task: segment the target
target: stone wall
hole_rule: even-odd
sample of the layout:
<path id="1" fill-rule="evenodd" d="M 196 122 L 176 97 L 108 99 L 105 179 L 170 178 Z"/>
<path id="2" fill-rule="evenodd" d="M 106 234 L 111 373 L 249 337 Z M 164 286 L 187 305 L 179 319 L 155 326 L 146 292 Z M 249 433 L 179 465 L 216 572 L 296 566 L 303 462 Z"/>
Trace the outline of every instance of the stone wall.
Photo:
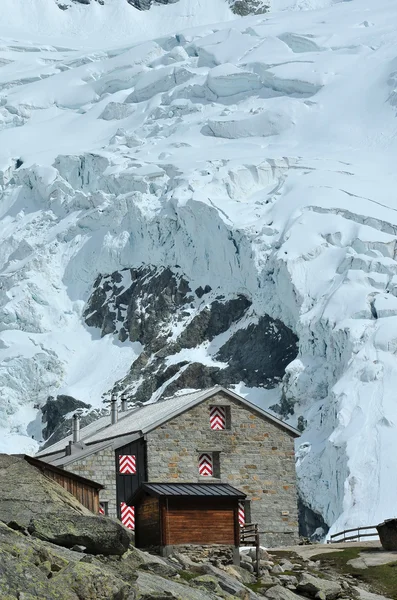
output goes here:
<path id="1" fill-rule="evenodd" d="M 245 493 L 251 505 L 251 522 L 258 523 L 261 534 L 261 543 L 269 547 L 292 544 L 298 540 L 298 526 L 296 481 L 294 451 L 294 439 L 281 427 L 264 419 L 255 412 L 250 410 L 244 405 L 220 393 L 161 426 L 147 435 L 147 455 L 148 481 L 187 482 L 210 482 L 217 481 L 229 483 Z M 219 452 L 220 462 L 220 478 L 208 477 L 200 477 L 198 470 L 198 457 L 201 452 Z M 216 431 L 211 430 L 209 424 L 209 408 L 214 405 L 229 406 L 231 413 L 231 426 L 230 430 Z"/>
<path id="2" fill-rule="evenodd" d="M 115 453 L 113 448 L 109 447 L 74 462 L 66 466 L 66 470 L 95 481 L 105 486 L 105 489 L 101 490 L 99 496 L 100 502 L 108 502 L 108 516 L 113 517 L 117 517 L 116 486 Z"/>

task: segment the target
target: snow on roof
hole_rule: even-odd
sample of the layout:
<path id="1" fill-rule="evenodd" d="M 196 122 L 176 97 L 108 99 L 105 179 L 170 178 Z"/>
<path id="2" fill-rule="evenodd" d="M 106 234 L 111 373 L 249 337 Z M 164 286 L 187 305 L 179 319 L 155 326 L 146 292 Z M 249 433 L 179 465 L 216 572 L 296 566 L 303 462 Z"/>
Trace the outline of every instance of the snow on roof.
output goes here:
<path id="1" fill-rule="evenodd" d="M 167 421 L 184 410 L 188 409 L 202 401 L 221 391 L 242 402 L 268 419 L 283 427 L 295 436 L 301 435 L 297 430 L 239 396 L 233 392 L 221 386 L 216 386 L 210 389 L 200 390 L 187 394 L 179 395 L 119 414 L 118 422 L 112 425 L 110 421 L 110 416 L 103 417 L 80 430 L 80 442 L 87 445 L 95 444 L 107 440 L 139 432 L 143 434 Z M 72 434 L 35 455 L 41 457 L 58 452 L 66 447 L 72 439 Z"/>

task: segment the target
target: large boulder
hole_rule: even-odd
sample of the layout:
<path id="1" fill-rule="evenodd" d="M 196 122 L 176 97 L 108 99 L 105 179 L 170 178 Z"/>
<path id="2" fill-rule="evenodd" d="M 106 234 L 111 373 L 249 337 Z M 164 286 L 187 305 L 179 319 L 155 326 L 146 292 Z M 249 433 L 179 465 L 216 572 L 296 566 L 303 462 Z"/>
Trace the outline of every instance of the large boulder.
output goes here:
<path id="1" fill-rule="evenodd" d="M 63 515 L 56 513 L 48 513 L 40 517 L 36 517 L 32 519 L 28 527 L 28 532 L 35 537 L 64 547 L 84 546 L 89 554 L 122 555 L 128 550 L 130 538 L 126 529 L 120 524 L 110 519 L 94 515 L 88 516 L 75 514 Z"/>
<path id="2" fill-rule="evenodd" d="M 376 526 L 382 546 L 385 550 L 392 551 L 397 551 L 397 518 L 395 518 L 386 520 L 380 524 Z"/>
<path id="3" fill-rule="evenodd" d="M 2 454 L 0 458 L 0 520 L 17 530 L 26 531 L 37 538 L 70 548 L 83 545 L 90 554 L 121 555 L 129 548 L 130 536 L 127 530 L 119 523 L 110 519 L 94 515 L 78 502 L 76 498 L 54 481 L 44 475 L 37 469 L 22 458 Z"/>
<path id="4" fill-rule="evenodd" d="M 57 483 L 44 475 L 37 469 L 22 458 L 8 455 L 0 454 L 0 521 L 7 523 L 13 521 L 23 528 L 27 528 L 32 518 L 55 512 L 60 516 L 69 514 L 86 515 L 93 515 L 90 511 L 81 505 L 78 500 Z"/>
<path id="5" fill-rule="evenodd" d="M 340 584 L 334 581 L 316 577 L 308 573 L 304 573 L 299 582 L 297 588 L 298 592 L 302 592 L 310 597 L 317 598 L 320 596 L 316 595 L 322 593 L 327 600 L 333 600 L 339 597 L 342 593 L 342 589 Z"/>
<path id="6" fill-rule="evenodd" d="M 299 596 L 290 590 L 286 588 L 281 585 L 277 585 L 267 590 L 266 595 L 265 593 L 266 598 L 273 600 L 298 600 L 302 598 Z"/>

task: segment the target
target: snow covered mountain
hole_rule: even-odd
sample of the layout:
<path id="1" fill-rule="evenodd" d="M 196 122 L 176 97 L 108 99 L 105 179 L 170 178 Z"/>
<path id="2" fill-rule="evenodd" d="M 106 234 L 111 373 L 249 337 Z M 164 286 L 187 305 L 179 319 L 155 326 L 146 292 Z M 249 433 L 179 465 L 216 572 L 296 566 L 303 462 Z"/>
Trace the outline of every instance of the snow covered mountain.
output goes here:
<path id="1" fill-rule="evenodd" d="M 153 401 L 174 391 L 221 383 L 231 386 L 265 408 L 271 408 L 304 430 L 297 449 L 300 493 L 311 520 L 339 528 L 370 524 L 395 515 L 396 390 L 397 372 L 396 149 L 397 66 L 396 29 L 397 8 L 393 0 L 354 0 L 350 2 L 273 0 L 273 12 L 236 18 L 225 0 L 185 0 L 140 11 L 124 0 L 75 4 L 61 11 L 53 0 L 3 0 L 0 28 L 0 370 L 1 451 L 35 451 L 42 439 L 42 410 L 49 396 L 70 395 L 101 410 L 111 391 L 127 391 L 135 401 Z"/>

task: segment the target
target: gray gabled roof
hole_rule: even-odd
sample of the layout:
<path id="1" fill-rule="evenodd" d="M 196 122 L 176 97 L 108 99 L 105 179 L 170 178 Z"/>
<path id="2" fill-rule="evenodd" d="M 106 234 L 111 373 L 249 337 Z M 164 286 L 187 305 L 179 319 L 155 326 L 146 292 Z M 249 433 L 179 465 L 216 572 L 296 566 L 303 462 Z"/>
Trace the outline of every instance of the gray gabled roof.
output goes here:
<path id="1" fill-rule="evenodd" d="M 233 392 L 221 386 L 216 386 L 206 390 L 199 390 L 189 394 L 178 395 L 132 410 L 119 413 L 119 421 L 112 425 L 109 416 L 103 417 L 81 429 L 80 440 L 87 448 L 67 458 L 68 463 L 82 458 L 86 452 L 92 453 L 92 445 L 99 444 L 112 440 L 113 446 L 117 449 L 117 438 L 123 438 L 123 445 L 129 442 L 128 437 L 132 435 L 132 439 L 136 439 L 137 434 L 143 435 L 216 394 L 222 392 L 237 401 L 243 404 L 263 418 L 272 422 L 294 437 L 298 437 L 301 433 L 294 428 Z M 58 442 L 39 452 L 36 456 L 41 457 L 57 454 L 56 461 L 58 465 L 62 463 L 58 453 L 64 449 L 72 439 L 71 434 Z"/>

